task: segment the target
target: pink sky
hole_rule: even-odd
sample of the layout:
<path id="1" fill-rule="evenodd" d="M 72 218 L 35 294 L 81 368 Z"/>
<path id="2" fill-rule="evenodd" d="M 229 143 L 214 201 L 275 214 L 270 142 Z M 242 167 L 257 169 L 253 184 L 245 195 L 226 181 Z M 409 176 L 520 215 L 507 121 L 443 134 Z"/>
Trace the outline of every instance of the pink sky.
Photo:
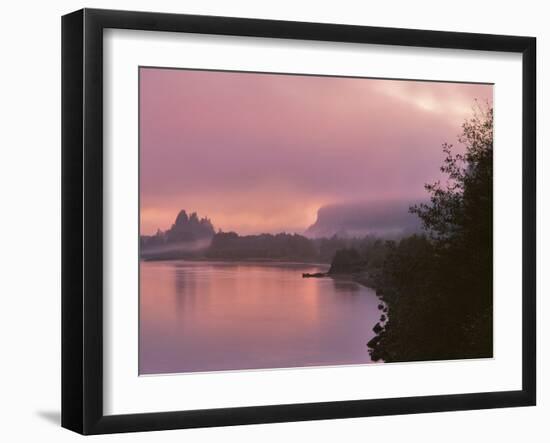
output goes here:
<path id="1" fill-rule="evenodd" d="M 317 208 L 330 203 L 392 199 L 417 199 L 427 196 L 422 185 L 439 177 L 439 167 L 443 158 L 441 143 L 455 142 L 462 122 L 471 114 L 475 99 L 492 102 L 492 85 L 484 85 L 268 74 L 255 74 L 148 68 L 140 68 L 140 164 L 141 234 L 148 234 L 169 228 L 180 209 L 210 217 L 217 229 L 236 231 L 243 234 L 266 232 L 302 232 L 315 221 Z"/>

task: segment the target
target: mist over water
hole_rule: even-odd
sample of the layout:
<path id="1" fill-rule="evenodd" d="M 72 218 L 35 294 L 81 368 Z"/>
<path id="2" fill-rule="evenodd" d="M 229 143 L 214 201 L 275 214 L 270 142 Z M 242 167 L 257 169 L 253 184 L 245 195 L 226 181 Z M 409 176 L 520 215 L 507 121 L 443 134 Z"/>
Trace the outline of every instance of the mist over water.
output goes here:
<path id="1" fill-rule="evenodd" d="M 211 245 L 213 239 L 209 238 L 210 239 L 201 239 L 190 241 L 184 241 L 153 246 L 141 249 L 141 256 L 145 258 L 154 257 L 161 254 L 165 255 L 173 252 L 190 253 L 203 251 Z"/>
<path id="2" fill-rule="evenodd" d="M 366 344 L 374 335 L 372 328 L 379 319 L 378 298 L 373 291 L 354 282 L 327 278 L 302 278 L 302 273 L 326 272 L 327 266 L 319 265 L 284 263 L 241 263 L 185 261 L 145 262 L 141 261 L 140 322 L 140 374 L 153 374 L 272 368 L 282 368 L 371 363 Z"/>

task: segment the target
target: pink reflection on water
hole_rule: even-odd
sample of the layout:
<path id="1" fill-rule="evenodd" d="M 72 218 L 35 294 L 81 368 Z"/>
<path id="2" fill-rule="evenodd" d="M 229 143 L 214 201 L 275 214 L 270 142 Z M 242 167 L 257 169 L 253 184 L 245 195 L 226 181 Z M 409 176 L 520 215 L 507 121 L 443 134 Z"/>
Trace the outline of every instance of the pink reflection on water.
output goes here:
<path id="1" fill-rule="evenodd" d="M 306 264 L 271 264 L 171 261 L 171 262 L 141 262 L 140 325 L 140 374 L 292 367 L 370 363 L 366 342 L 374 335 L 372 328 L 379 318 L 378 300 L 373 291 L 356 283 L 329 279 L 303 279 L 301 273 L 326 271 L 326 267 Z"/>

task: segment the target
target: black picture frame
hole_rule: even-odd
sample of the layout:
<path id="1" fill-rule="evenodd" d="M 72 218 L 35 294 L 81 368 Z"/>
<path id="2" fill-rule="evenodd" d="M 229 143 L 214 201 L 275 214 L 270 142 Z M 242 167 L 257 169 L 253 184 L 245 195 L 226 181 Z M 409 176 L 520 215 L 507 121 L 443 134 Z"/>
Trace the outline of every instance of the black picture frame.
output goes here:
<path id="1" fill-rule="evenodd" d="M 339 418 L 524 406 L 536 405 L 536 103 L 536 38 L 525 37 L 417 30 L 206 16 L 84 9 L 63 16 L 62 21 L 62 426 L 82 434 L 94 434 Z M 102 276 L 103 262 L 103 77 L 103 30 L 108 28 L 293 39 L 508 52 L 522 54 L 523 77 L 522 118 L 523 189 L 522 326 L 522 389 L 516 391 L 475 393 L 314 403 L 118 415 L 104 415 L 103 408 Z"/>

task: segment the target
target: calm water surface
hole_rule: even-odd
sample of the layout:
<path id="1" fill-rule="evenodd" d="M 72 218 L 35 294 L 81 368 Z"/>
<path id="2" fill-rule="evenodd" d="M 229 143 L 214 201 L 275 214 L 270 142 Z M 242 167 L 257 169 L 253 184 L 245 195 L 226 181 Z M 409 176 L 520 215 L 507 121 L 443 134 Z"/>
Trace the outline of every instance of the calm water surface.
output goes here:
<path id="1" fill-rule="evenodd" d="M 302 272 L 323 272 L 327 270 L 325 266 L 284 263 L 242 263 L 167 261 L 163 262 L 141 262 L 140 325 L 140 374 L 270 368 L 276 368 L 369 363 L 370 359 L 366 344 L 374 335 L 372 328 L 379 319 L 378 300 L 373 290 L 350 281 L 339 281 L 328 278 L 302 278 Z"/>

